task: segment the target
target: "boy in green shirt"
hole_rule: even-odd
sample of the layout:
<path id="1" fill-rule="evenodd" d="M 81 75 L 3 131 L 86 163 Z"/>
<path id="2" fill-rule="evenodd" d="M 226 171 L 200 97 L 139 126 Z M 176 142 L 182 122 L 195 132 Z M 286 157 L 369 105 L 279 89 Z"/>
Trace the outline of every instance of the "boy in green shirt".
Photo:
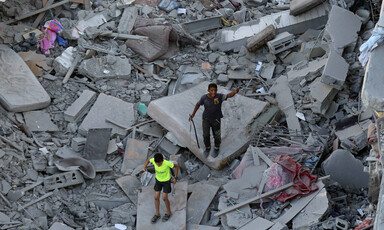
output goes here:
<path id="1" fill-rule="evenodd" d="M 175 167 L 175 176 L 173 181 L 176 185 L 179 168 L 178 165 L 164 159 L 162 154 L 158 153 L 154 155 L 154 158 L 148 159 L 141 170 L 143 172 L 145 171 L 148 164 L 151 163 L 155 166 L 156 182 L 154 187 L 155 193 L 155 206 L 156 212 L 150 222 L 155 223 L 160 217 L 159 207 L 160 205 L 160 193 L 163 188 L 163 199 L 167 210 L 165 215 L 163 216 L 162 221 L 164 222 L 168 220 L 172 214 L 171 212 L 170 203 L 167 195 L 171 192 L 171 178 L 170 169 Z"/>

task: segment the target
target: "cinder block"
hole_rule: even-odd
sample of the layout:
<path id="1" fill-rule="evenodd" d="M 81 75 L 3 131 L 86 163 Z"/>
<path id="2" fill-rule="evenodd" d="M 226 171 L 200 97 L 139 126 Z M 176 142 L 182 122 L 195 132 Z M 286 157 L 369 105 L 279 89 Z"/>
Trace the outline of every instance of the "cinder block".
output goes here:
<path id="1" fill-rule="evenodd" d="M 96 93 L 92 91 L 88 90 L 84 90 L 82 94 L 80 96 L 64 113 L 64 119 L 67 121 L 72 122 L 76 122 L 82 118 L 85 114 L 88 109 L 91 105 L 96 99 Z"/>
<path id="2" fill-rule="evenodd" d="M 314 113 L 323 114 L 323 116 L 326 112 L 333 99 L 336 95 L 338 91 L 337 89 L 333 88 L 332 87 L 321 82 L 320 79 L 316 79 L 310 86 L 310 93 L 313 103 L 312 108 L 311 108 Z"/>
<path id="3" fill-rule="evenodd" d="M 326 64 L 322 75 L 321 82 L 322 82 L 330 86 L 339 90 L 341 90 L 345 82 L 348 72 L 349 65 L 345 60 L 344 58 L 334 51 L 331 51 L 328 58 L 327 64 Z"/>
<path id="4" fill-rule="evenodd" d="M 296 46 L 296 42 L 294 37 L 295 36 L 287 32 L 282 32 L 284 33 L 279 34 L 272 40 L 266 43 L 268 44 L 269 50 L 272 54 L 277 54 Z"/>
<path id="5" fill-rule="evenodd" d="M 83 183 L 84 179 L 82 175 L 79 171 L 70 171 L 72 172 L 67 172 L 59 174 L 44 178 L 44 186 L 49 192 L 49 190 L 53 190 L 57 188 L 61 188 L 70 186 Z"/>
<path id="6" fill-rule="evenodd" d="M 74 151 L 79 152 L 84 149 L 85 144 L 86 142 L 86 138 L 80 137 L 74 137 L 76 138 L 72 138 L 71 147 Z"/>

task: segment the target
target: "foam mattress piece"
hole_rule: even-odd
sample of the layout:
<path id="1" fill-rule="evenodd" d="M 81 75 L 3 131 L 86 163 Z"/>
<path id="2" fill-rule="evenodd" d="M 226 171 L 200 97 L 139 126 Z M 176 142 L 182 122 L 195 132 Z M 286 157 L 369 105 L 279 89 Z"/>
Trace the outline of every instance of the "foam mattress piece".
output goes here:
<path id="1" fill-rule="evenodd" d="M 50 104 L 51 98 L 45 90 L 27 65 L 20 56 L 11 49 L 4 45 L 0 45 L 0 102 L 9 112 L 22 112 L 41 109 L 46 107 Z"/>

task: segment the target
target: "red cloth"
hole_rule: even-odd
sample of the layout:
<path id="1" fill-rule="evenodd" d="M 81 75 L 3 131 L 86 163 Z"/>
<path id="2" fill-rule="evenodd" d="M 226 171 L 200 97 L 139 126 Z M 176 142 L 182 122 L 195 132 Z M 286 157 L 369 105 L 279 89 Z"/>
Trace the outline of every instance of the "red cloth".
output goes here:
<path id="1" fill-rule="evenodd" d="M 295 184 L 292 187 L 282 192 L 278 195 L 273 198 L 281 202 L 285 202 L 294 198 L 297 196 L 305 196 L 319 189 L 316 184 L 317 176 L 312 176 L 308 170 L 303 170 L 301 165 L 293 160 L 291 157 L 285 154 L 281 154 L 275 158 L 274 162 L 280 165 L 284 168 L 290 171 L 294 174 L 292 182 Z"/>
<path id="2" fill-rule="evenodd" d="M 363 220 L 363 221 L 359 226 L 354 229 L 355 230 L 360 230 L 371 225 L 372 221 L 367 219 Z"/>

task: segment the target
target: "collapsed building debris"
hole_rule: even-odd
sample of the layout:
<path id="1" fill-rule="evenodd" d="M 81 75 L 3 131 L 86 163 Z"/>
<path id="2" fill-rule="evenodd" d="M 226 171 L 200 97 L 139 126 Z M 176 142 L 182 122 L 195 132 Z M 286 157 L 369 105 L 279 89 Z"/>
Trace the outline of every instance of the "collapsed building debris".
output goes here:
<path id="1" fill-rule="evenodd" d="M 380 84 L 380 57 L 383 26 L 379 1 L 330 0 L 276 1 L 257 0 L 237 1 L 198 0 L 190 2 L 170 0 L 155 1 L 139 0 L 62 0 L 12 1 L 0 0 L 0 54 L 1 60 L 0 89 L 2 110 L 0 116 L 0 229 L 94 229 L 101 230 L 124 229 L 277 229 L 382 229 L 382 140 L 383 114 Z M 218 84 L 218 92 L 225 94 L 238 87 L 240 93 L 223 104 L 221 126 L 222 143 L 217 157 L 203 156 L 202 111 L 198 111 L 193 123 L 187 121 L 195 104 L 211 82 Z M 171 170 L 172 185 L 169 197 L 172 214 L 167 222 L 150 223 L 155 211 L 153 199 L 157 173 L 154 166 L 148 164 L 147 171 L 141 172 L 144 163 L 159 153 L 179 167 L 180 171 Z M 160 202 L 160 213 L 163 218 L 166 209 L 164 202 Z"/>

